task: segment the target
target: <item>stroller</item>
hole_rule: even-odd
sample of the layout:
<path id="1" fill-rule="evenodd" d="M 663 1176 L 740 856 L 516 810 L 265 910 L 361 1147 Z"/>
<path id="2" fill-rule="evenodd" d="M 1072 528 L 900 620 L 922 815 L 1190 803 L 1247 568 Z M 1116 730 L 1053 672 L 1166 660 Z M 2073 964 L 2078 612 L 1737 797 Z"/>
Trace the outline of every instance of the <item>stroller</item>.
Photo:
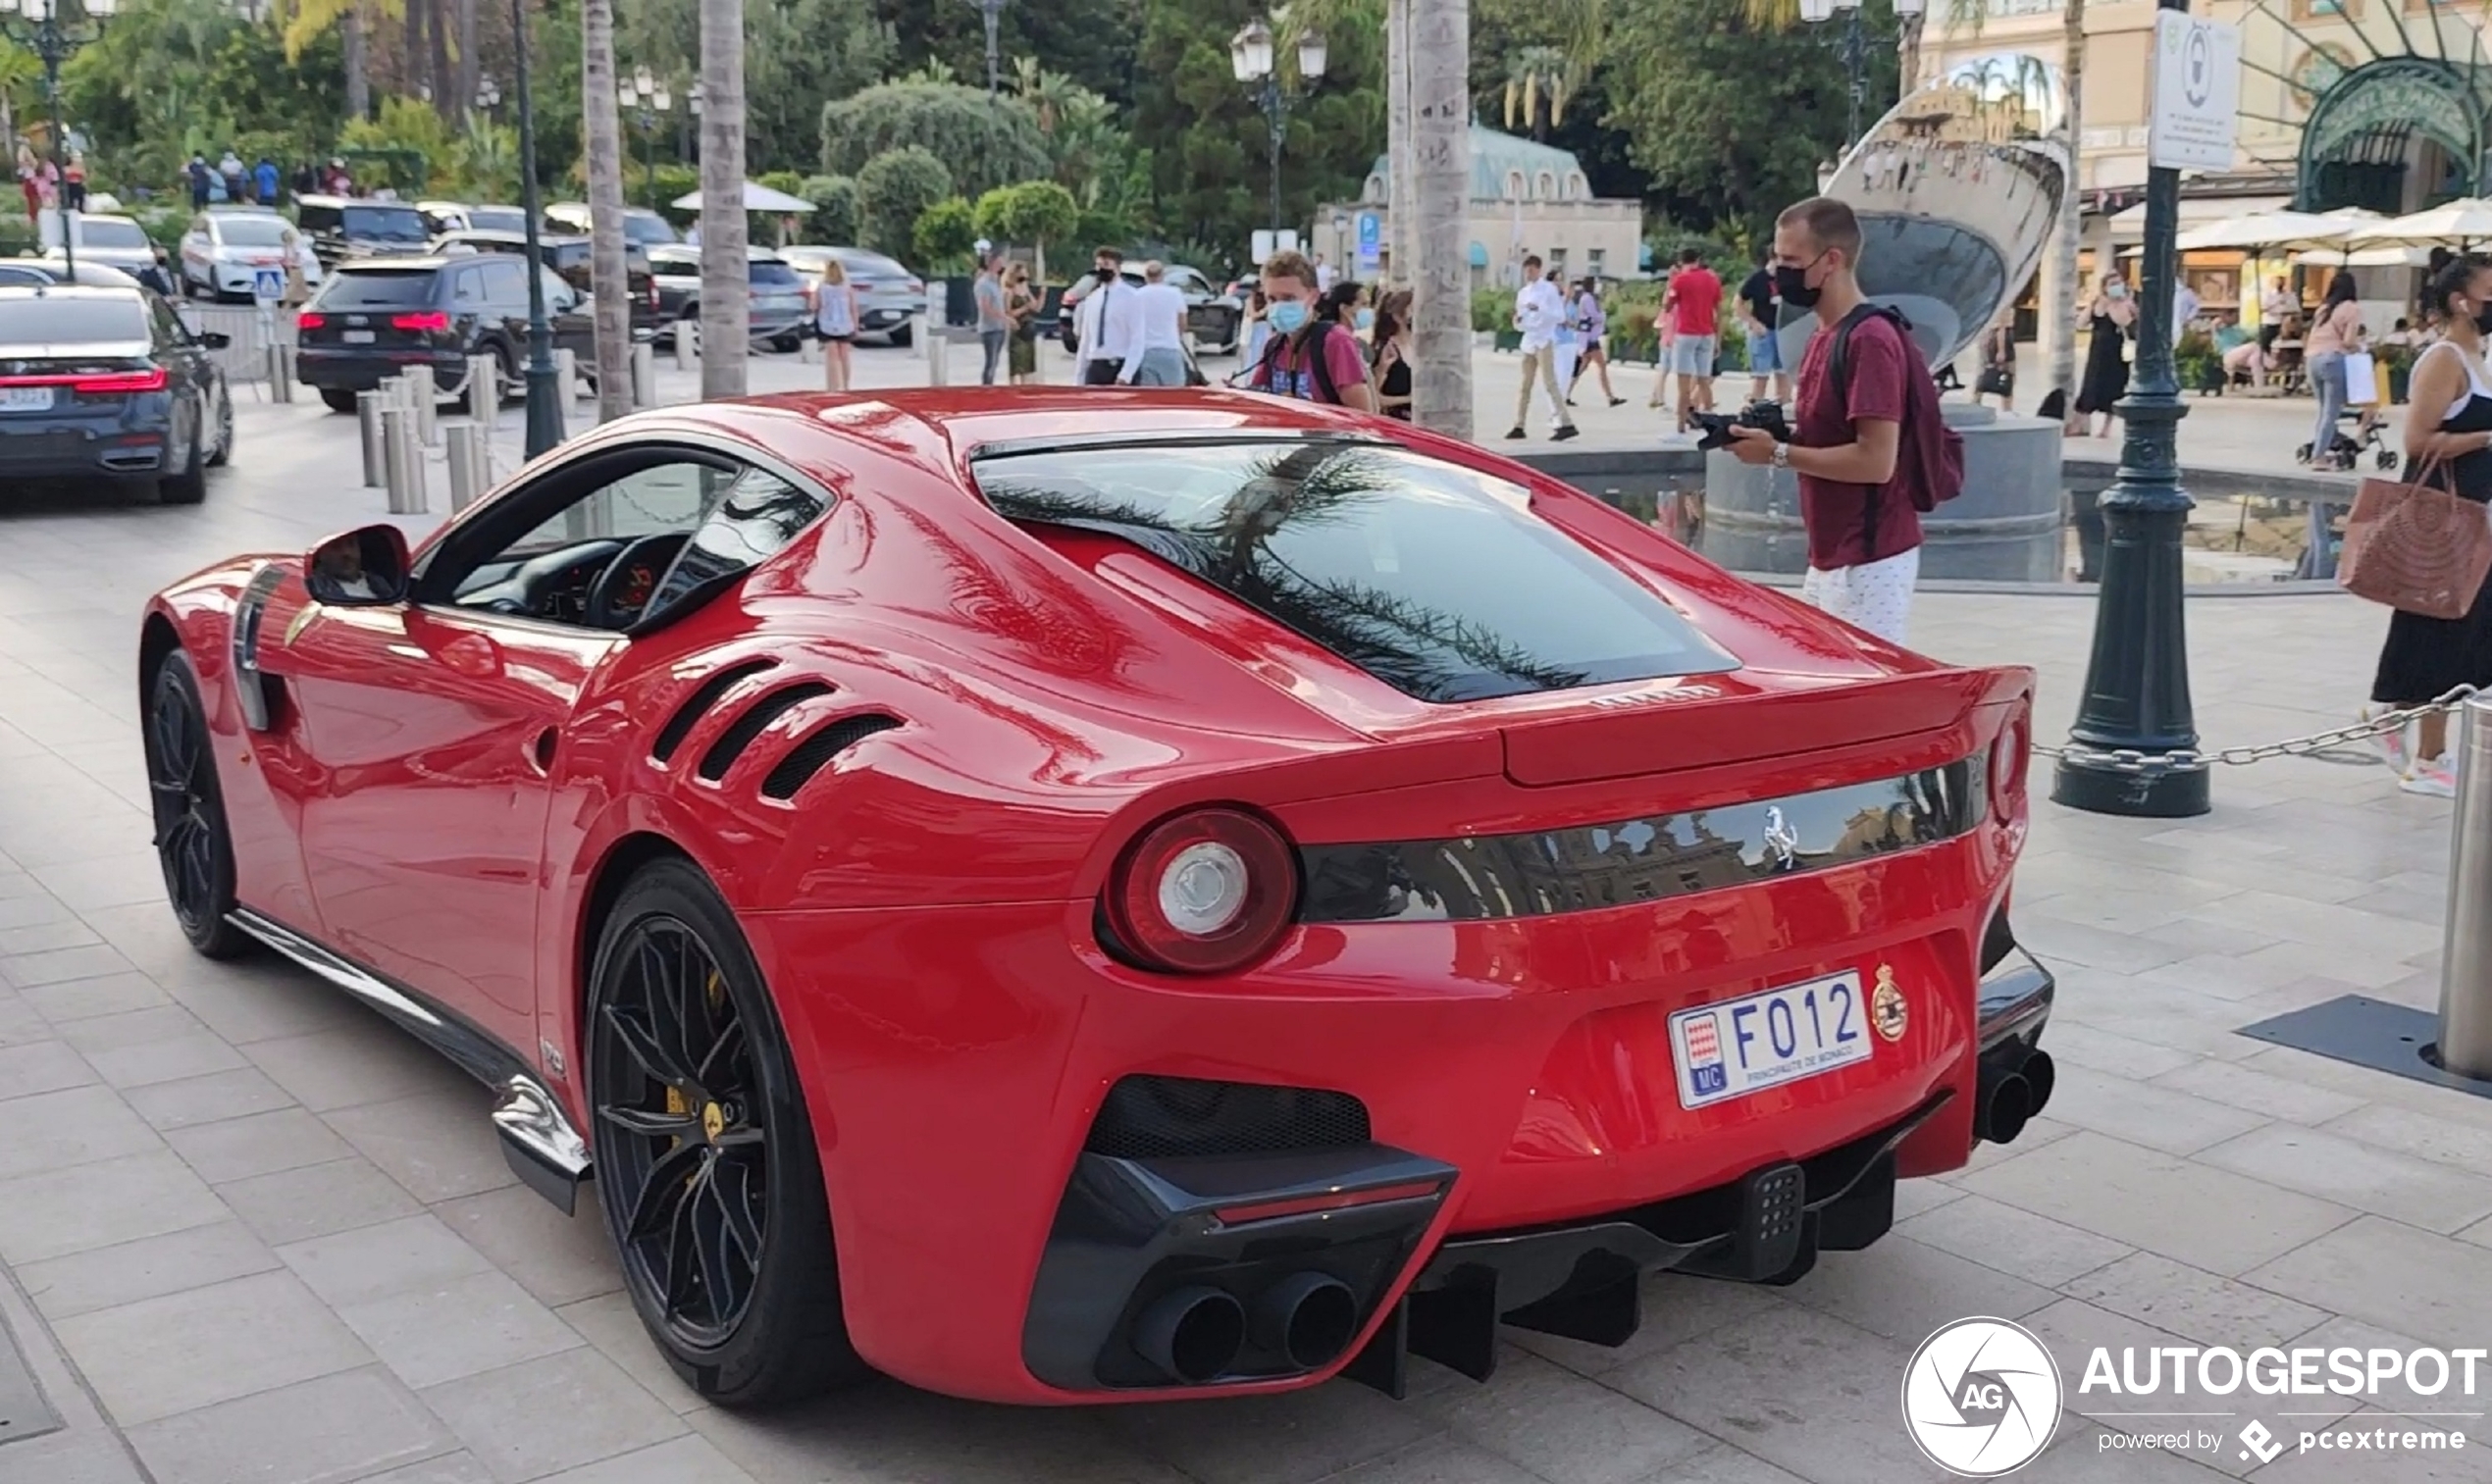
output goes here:
<path id="1" fill-rule="evenodd" d="M 2316 469 L 2354 470 L 2366 452 L 2370 455 L 2376 469 L 2384 472 L 2397 470 L 2401 453 L 2389 445 L 2384 434 L 2385 423 L 2376 405 L 2347 408 L 2341 418 L 2325 455 L 2314 457 L 2311 443 L 2306 442 L 2296 447 L 2296 460 Z M 2355 419 L 2350 432 L 2343 425 L 2345 416 Z"/>

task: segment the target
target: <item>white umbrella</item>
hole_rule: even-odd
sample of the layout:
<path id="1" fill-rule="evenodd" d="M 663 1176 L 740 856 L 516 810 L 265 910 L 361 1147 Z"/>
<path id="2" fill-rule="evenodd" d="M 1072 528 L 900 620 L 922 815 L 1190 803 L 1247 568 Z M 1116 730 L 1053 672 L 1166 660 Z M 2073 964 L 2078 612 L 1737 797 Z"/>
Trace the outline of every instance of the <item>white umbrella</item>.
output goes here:
<path id="1" fill-rule="evenodd" d="M 2283 211 L 2250 213 L 2206 224 L 2180 234 L 2176 242 L 2180 251 L 2275 249 L 2339 240 L 2354 224 L 2341 216 Z"/>
<path id="2" fill-rule="evenodd" d="M 2300 261 L 2307 265 L 2349 267 L 2394 267 L 2420 268 L 2428 266 L 2430 252 L 2426 248 L 2409 245 L 2384 245 L 2354 249 L 2317 249 L 2300 254 Z"/>
<path id="3" fill-rule="evenodd" d="M 746 211 L 771 214 L 809 213 L 816 209 L 815 204 L 747 179 L 743 186 L 743 204 Z M 697 210 L 702 206 L 701 192 L 696 191 L 675 200 L 672 205 L 678 210 Z"/>
<path id="4" fill-rule="evenodd" d="M 2460 242 L 2492 237 L 2492 200 L 2465 197 L 2414 214 L 2366 225 L 2347 234 L 2348 241 L 2423 243 Z"/>

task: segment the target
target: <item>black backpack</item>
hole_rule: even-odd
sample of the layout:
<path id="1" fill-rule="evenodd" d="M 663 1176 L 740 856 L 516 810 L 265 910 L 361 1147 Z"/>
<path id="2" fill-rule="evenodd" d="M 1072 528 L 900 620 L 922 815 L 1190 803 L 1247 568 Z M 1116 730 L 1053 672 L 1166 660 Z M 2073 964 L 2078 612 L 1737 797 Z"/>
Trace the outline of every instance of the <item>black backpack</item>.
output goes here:
<path id="1" fill-rule="evenodd" d="M 1327 336 L 1338 328 L 1330 322 L 1318 320 L 1308 328 L 1302 346 L 1313 381 L 1322 395 L 1314 400 L 1339 406 L 1341 399 L 1328 365 Z M 1263 351 L 1260 369 L 1265 385 L 1277 395 L 1292 395 L 1280 389 L 1278 363 L 1279 353 L 1290 337 L 1274 333 L 1268 338 Z"/>

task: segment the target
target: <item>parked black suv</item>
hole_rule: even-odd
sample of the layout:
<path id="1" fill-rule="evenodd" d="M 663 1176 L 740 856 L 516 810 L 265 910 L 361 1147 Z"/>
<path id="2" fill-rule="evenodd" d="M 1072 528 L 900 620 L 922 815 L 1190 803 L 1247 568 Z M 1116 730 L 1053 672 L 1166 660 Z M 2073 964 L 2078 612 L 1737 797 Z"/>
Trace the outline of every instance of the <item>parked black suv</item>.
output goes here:
<path id="1" fill-rule="evenodd" d="M 297 229 L 310 242 L 324 269 L 352 258 L 420 255 L 427 252 L 431 234 L 424 214 L 411 203 L 313 194 L 298 196 Z"/>
<path id="2" fill-rule="evenodd" d="M 660 322 L 660 299 L 645 249 L 628 241 L 625 245 L 628 301 L 635 339 L 650 336 Z M 593 296 L 592 242 L 588 237 L 540 231 L 540 258 L 583 296 Z M 476 229 L 444 232 L 433 241 L 436 254 L 458 257 L 462 248 L 478 253 L 499 253 L 525 257 L 527 245 L 525 232 Z"/>
<path id="3" fill-rule="evenodd" d="M 339 265 L 298 317 L 298 377 L 335 411 L 353 412 L 355 395 L 411 367 L 430 367 L 438 385 L 446 390 L 462 384 L 468 355 L 493 354 L 499 362 L 503 387 L 516 388 L 527 350 L 529 299 L 525 257 L 495 253 L 463 256 L 353 261 Z M 542 270 L 555 347 L 572 349 L 585 368 L 594 362 L 594 328 L 586 297 L 549 270 Z"/>
<path id="4" fill-rule="evenodd" d="M 645 207 L 626 207 L 623 213 L 623 229 L 627 240 L 644 248 L 680 242 L 682 236 L 665 218 L 655 211 Z M 559 202 L 546 208 L 545 222 L 548 229 L 569 233 L 588 234 L 592 230 L 591 209 L 584 202 Z"/>

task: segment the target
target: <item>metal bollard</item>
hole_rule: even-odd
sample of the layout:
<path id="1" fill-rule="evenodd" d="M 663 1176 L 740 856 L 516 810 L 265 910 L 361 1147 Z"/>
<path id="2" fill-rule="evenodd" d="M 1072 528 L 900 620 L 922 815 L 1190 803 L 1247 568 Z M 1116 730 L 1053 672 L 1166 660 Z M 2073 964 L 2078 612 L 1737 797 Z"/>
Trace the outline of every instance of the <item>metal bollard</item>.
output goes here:
<path id="1" fill-rule="evenodd" d="M 678 371 L 692 371 L 698 368 L 700 348 L 700 324 L 698 320 L 688 318 L 677 321 L 674 333 L 674 357 Z"/>
<path id="2" fill-rule="evenodd" d="M 382 413 L 383 456 L 388 511 L 394 514 L 409 512 L 408 473 L 409 452 L 413 446 L 413 414 L 402 405 L 391 405 Z"/>
<path id="3" fill-rule="evenodd" d="M 292 399 L 292 359 L 289 346 L 273 341 L 264 347 L 264 361 L 271 401 L 275 403 L 290 403 Z"/>
<path id="4" fill-rule="evenodd" d="M 2474 1079 L 2492 1079 L 2492 696 L 2475 695 L 2464 703 L 2458 748 L 2458 787 L 2452 826 L 2452 856 L 2445 931 L 2438 1048 L 2441 1066 L 2447 1071 Z"/>
<path id="5" fill-rule="evenodd" d="M 922 336 L 926 349 L 929 386 L 940 387 L 948 385 L 948 362 L 949 340 L 946 329 L 933 323 L 931 317 L 926 317 L 917 325 L 917 333 Z"/>
<path id="6" fill-rule="evenodd" d="M 414 412 L 416 436 L 421 446 L 429 447 L 439 443 L 439 384 L 430 368 L 419 368 L 406 373 L 410 401 Z"/>
<path id="7" fill-rule="evenodd" d="M 390 401 L 386 383 L 384 388 L 357 392 L 356 399 L 363 459 L 363 483 L 366 487 L 382 487 L 386 483 L 386 451 L 383 417 Z"/>
<path id="8" fill-rule="evenodd" d="M 482 445 L 485 429 L 473 422 L 454 422 L 444 426 L 445 461 L 448 475 L 450 509 L 454 513 L 464 510 L 482 494 Z"/>
<path id="9" fill-rule="evenodd" d="M 568 348 L 558 348 L 553 352 L 556 374 L 557 403 L 562 406 L 568 406 L 577 400 L 581 391 L 576 353 Z"/>
<path id="10" fill-rule="evenodd" d="M 498 415 L 501 390 L 501 382 L 498 357 L 490 354 L 468 356 L 467 361 L 466 394 L 463 400 L 467 412 L 472 417 L 490 422 Z"/>
<path id="11" fill-rule="evenodd" d="M 657 405 L 656 369 L 654 346 L 647 341 L 633 343 L 630 354 L 631 402 L 637 408 L 649 408 Z"/>

